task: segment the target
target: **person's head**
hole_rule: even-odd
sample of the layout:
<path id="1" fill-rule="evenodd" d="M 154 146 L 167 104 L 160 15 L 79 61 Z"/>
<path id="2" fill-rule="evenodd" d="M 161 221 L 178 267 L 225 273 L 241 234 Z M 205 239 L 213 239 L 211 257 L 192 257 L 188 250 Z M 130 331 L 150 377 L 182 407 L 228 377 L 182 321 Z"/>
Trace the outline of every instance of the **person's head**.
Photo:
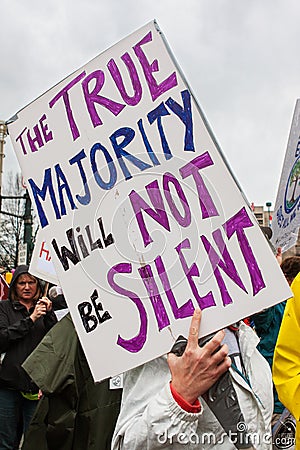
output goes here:
<path id="1" fill-rule="evenodd" d="M 298 256 L 292 256 L 292 257 L 285 258 L 281 264 L 281 268 L 290 286 L 296 276 L 300 271 L 300 257 Z"/>
<path id="2" fill-rule="evenodd" d="M 19 301 L 22 303 L 35 303 L 41 296 L 41 287 L 38 279 L 32 275 L 28 271 L 28 266 L 22 265 L 17 267 L 15 271 L 10 285 L 9 294 L 9 298 L 13 301 Z"/>

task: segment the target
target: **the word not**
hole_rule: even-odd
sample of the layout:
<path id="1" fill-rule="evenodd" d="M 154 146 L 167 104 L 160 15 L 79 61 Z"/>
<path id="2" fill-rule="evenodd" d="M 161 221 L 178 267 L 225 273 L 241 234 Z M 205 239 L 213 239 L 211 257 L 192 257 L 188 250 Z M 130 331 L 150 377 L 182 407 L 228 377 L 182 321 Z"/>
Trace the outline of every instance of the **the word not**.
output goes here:
<path id="1" fill-rule="evenodd" d="M 155 180 L 144 187 L 152 204 L 151 206 L 143 199 L 141 195 L 134 190 L 130 192 L 129 197 L 141 234 L 145 248 L 153 241 L 146 226 L 142 211 L 143 211 L 156 222 L 169 232 L 171 231 L 169 221 L 160 187 L 157 180 Z M 215 165 L 209 153 L 205 152 L 187 163 L 178 170 L 182 179 L 186 179 L 190 177 L 194 182 L 199 201 L 199 205 L 201 213 L 201 219 L 205 219 L 219 215 L 217 208 L 212 198 L 201 174 L 201 171 L 206 168 Z M 179 181 L 172 173 L 167 172 L 162 175 L 162 191 L 172 214 L 174 218 L 181 227 L 186 228 L 191 224 L 192 214 L 188 200 Z M 178 202 L 182 207 L 180 212 L 174 200 L 174 194 L 177 198 Z M 172 195 L 172 186 L 174 192 Z"/>

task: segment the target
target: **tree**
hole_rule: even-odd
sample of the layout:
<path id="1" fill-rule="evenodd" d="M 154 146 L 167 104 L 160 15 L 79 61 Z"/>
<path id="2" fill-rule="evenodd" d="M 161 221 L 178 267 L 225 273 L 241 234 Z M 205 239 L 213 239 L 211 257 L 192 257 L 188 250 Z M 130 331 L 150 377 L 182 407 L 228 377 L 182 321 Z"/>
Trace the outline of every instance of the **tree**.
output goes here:
<path id="1" fill-rule="evenodd" d="M 17 266 L 19 253 L 20 244 L 24 242 L 24 221 L 26 201 L 26 191 L 22 184 L 22 178 L 21 174 L 13 174 L 11 171 L 8 177 L 7 185 L 2 187 L 2 192 L 0 218 L 0 266 L 8 270 Z M 37 228 L 34 222 L 34 228 Z"/>
<path id="2" fill-rule="evenodd" d="M 300 175 L 300 163 L 298 160 L 296 164 L 294 167 L 293 167 L 290 178 L 290 187 L 293 183 L 294 184 L 293 191 L 291 197 L 291 198 L 289 201 L 291 205 L 295 203 L 295 195 L 297 187 L 299 183 Z"/>

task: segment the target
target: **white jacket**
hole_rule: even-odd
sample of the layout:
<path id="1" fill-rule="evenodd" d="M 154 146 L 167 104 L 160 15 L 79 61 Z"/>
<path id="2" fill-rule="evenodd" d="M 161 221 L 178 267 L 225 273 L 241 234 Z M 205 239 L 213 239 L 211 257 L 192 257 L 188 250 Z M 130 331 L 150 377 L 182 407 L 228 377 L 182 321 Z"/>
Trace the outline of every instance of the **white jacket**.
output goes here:
<path id="1" fill-rule="evenodd" d="M 232 450 L 236 449 L 207 405 L 203 398 L 199 398 L 203 410 L 199 413 L 189 413 L 183 410 L 174 400 L 169 387 L 170 375 L 166 357 L 163 356 L 127 372 L 124 377 L 124 385 L 121 411 L 116 426 L 112 442 L 112 450 L 160 450 L 172 448 L 172 450 L 213 449 Z M 271 440 L 271 419 L 273 408 L 273 398 L 271 373 L 269 365 L 256 348 L 259 339 L 251 328 L 241 322 L 239 330 L 239 340 L 242 358 L 251 387 L 241 375 L 230 369 L 242 412 L 255 449 L 260 450 L 268 450 L 272 449 Z"/>

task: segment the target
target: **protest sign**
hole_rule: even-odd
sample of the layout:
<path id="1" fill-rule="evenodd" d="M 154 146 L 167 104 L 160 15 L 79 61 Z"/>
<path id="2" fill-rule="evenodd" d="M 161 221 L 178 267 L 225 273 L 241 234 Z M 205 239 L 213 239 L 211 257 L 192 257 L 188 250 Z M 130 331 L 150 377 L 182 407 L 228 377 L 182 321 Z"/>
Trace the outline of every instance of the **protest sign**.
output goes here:
<path id="1" fill-rule="evenodd" d="M 18 265 L 26 265 L 27 263 L 27 243 L 20 243 L 19 245 L 18 262 L 17 260 Z"/>
<path id="2" fill-rule="evenodd" d="M 0 277 L 0 300 L 7 300 L 8 298 L 9 290 L 9 286 L 6 281 L 4 277 L 1 274 Z"/>
<path id="3" fill-rule="evenodd" d="M 39 230 L 36 237 L 34 249 L 33 250 L 29 267 L 29 272 L 33 275 L 50 283 L 57 285 L 59 285 L 59 281 L 57 277 L 55 269 L 51 256 L 49 247 L 46 242 L 43 236 L 43 231 Z"/>
<path id="4" fill-rule="evenodd" d="M 272 237 L 271 241 L 276 248 L 281 247 L 284 252 L 296 244 L 298 236 L 300 221 L 300 190 L 299 186 L 300 182 L 300 101 L 298 98 L 295 108 L 286 152 L 276 199 L 272 224 Z"/>
<path id="5" fill-rule="evenodd" d="M 156 23 L 151 22 L 101 54 L 21 110 L 9 127 L 9 132 L 47 243 L 77 331 L 95 380 L 115 375 L 169 351 L 178 334 L 187 334 L 194 308 L 199 307 L 204 311 L 200 334 L 206 334 L 287 298 L 292 295 L 273 255 L 229 169 L 203 116 Z"/>

